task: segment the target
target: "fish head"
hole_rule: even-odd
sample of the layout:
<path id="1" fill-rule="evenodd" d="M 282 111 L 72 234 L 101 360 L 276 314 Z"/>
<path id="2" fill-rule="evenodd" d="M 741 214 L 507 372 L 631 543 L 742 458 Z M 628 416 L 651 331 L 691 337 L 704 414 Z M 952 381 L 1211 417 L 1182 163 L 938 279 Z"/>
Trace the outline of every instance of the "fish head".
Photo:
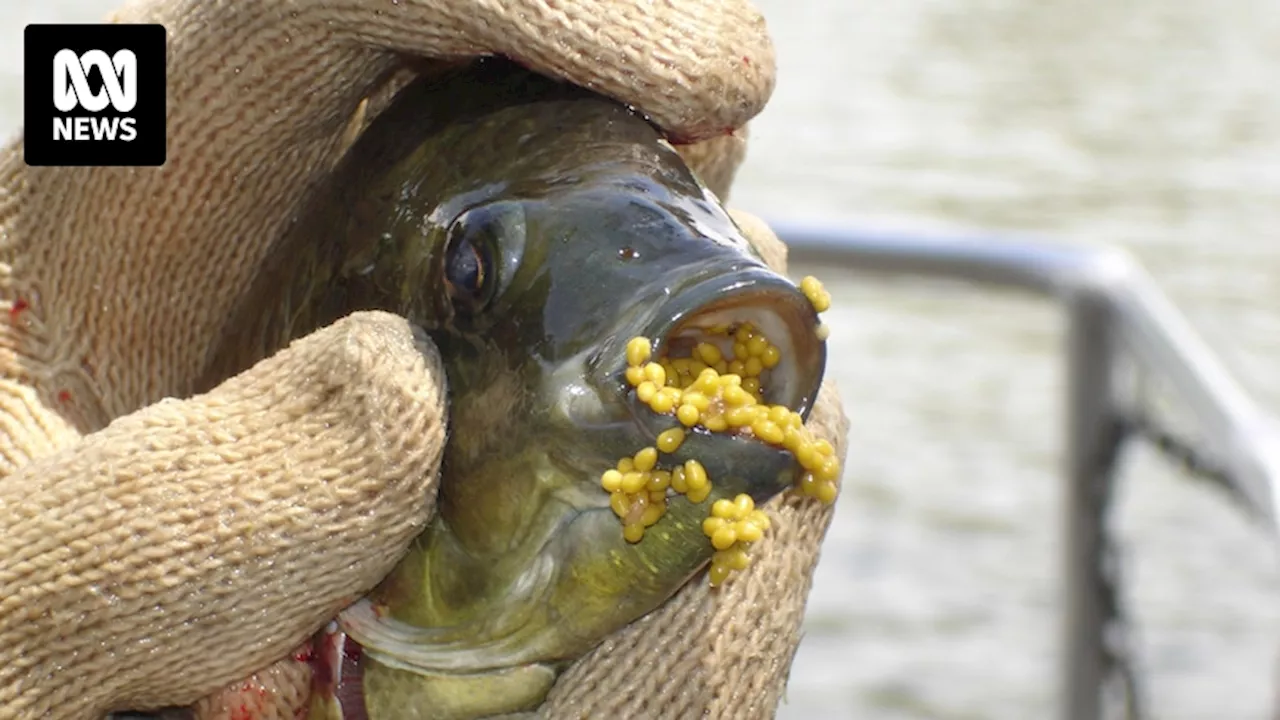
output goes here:
<path id="1" fill-rule="evenodd" d="M 501 199 L 465 209 L 448 227 L 439 258 L 443 323 L 433 334 L 445 360 L 450 385 L 451 427 L 440 500 L 453 532 L 473 548 L 496 552 L 514 542 L 495 526 L 517 531 L 542 510 L 542 499 L 554 495 L 568 512 L 607 505 L 608 496 L 600 490 L 600 474 L 679 423 L 672 414 L 658 414 L 640 400 L 626 379 L 628 341 L 635 337 L 650 338 L 653 357 L 686 355 L 695 343 L 714 342 L 726 358 L 733 358 L 732 337 L 709 331 L 749 323 L 772 341 L 781 356 L 761 389 L 763 403 L 785 406 L 807 417 L 824 373 L 826 353 L 813 306 L 791 281 L 768 268 L 714 199 L 672 194 L 663 183 L 631 177 L 595 182 L 589 188 L 562 187 L 530 199 Z M 788 451 L 737 433 L 712 432 L 694 427 L 664 465 L 698 459 L 712 478 L 737 479 L 733 486 L 762 503 L 796 481 L 797 466 Z"/>

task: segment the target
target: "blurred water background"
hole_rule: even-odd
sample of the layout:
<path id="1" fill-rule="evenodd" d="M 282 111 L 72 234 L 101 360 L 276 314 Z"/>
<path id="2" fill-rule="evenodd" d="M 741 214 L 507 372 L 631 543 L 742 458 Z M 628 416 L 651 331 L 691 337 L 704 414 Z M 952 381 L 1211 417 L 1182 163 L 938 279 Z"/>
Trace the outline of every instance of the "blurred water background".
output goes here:
<path id="1" fill-rule="evenodd" d="M 1280 3 L 1271 0 L 900 0 L 894 3 L 839 3 L 820 0 L 760 0 L 778 46 L 780 79 L 771 105 L 752 127 L 752 148 L 731 201 L 770 219 L 811 218 L 911 228 L 987 229 L 1070 242 L 1114 243 L 1133 251 L 1247 387 L 1272 409 L 1280 409 Z M 794 268 L 823 276 L 835 296 L 832 369 L 848 403 L 854 433 L 844 492 L 822 558 L 782 718 L 848 717 L 959 720 L 1049 718 L 1055 708 L 1060 608 L 1061 318 L 1050 305 L 944 283 L 878 279 L 826 268 Z M 1280 575 L 1274 543 L 1215 492 L 1196 484 L 1150 451 L 1127 455 L 1117 517 L 1139 653 L 1154 718 L 1260 720 L 1271 713 L 1280 651 Z M 10 0 L 0 5 L 0 129 L 7 137 L 21 122 L 21 31 L 27 22 L 96 21 L 114 0 Z"/>

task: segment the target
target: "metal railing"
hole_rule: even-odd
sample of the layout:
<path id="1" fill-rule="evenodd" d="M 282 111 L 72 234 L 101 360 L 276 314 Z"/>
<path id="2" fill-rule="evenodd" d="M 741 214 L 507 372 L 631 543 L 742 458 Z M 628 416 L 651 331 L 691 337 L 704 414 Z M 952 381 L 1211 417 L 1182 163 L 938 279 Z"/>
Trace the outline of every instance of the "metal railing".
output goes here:
<path id="1" fill-rule="evenodd" d="M 1129 717 L 1141 716 L 1141 700 L 1121 634 L 1112 627 L 1119 619 L 1115 564 L 1107 524 L 1114 483 L 1115 460 L 1127 439 L 1146 436 L 1168 450 L 1176 446 L 1216 480 L 1276 533 L 1280 508 L 1280 426 L 1252 401 L 1142 268 L 1121 250 L 964 236 L 934 236 L 842 230 L 829 227 L 777 223 L 774 228 L 790 248 L 792 262 L 816 262 L 868 272 L 945 278 L 1032 292 L 1061 302 L 1067 314 L 1066 364 L 1067 380 L 1065 451 L 1065 588 L 1066 594 L 1061 716 L 1065 720 L 1097 720 L 1119 699 Z M 1152 433 L 1146 400 L 1122 381 L 1119 371 L 1126 362 L 1166 384 L 1173 397 L 1191 411 L 1200 440 L 1179 446 L 1162 433 Z"/>

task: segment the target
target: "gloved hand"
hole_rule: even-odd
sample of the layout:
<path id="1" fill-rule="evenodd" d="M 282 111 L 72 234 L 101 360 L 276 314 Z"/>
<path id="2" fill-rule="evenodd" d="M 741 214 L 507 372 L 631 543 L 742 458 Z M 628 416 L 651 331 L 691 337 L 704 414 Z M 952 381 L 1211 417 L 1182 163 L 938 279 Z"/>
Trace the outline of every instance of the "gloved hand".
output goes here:
<path id="1" fill-rule="evenodd" d="M 487 0 L 143 0 L 117 13 L 119 22 L 162 22 L 169 30 L 169 162 L 158 170 L 26 168 L 18 141 L 0 153 L 0 379 L 0 718 L 96 718 L 108 710 L 188 704 L 264 667 L 254 687 L 280 689 L 274 712 L 286 711 L 290 650 L 384 575 L 430 516 L 445 411 L 443 374 L 430 342 L 401 318 L 360 312 L 300 341 L 202 396 L 189 397 L 230 309 L 312 185 L 336 162 L 365 97 L 375 113 L 402 56 L 450 59 L 500 52 L 542 72 L 597 89 L 643 110 L 680 142 L 718 138 L 687 149 L 711 185 L 724 193 L 742 152 L 741 138 L 726 134 L 758 112 L 772 89 L 773 59 L 762 21 L 745 0 L 498 2 Z M 549 712 L 679 716 L 704 711 L 738 717 L 771 713 L 782 690 L 828 509 L 788 496 L 769 507 L 775 524 L 750 570 L 720 592 L 692 583 L 668 605 L 609 640 L 567 672 L 548 701 Z M 835 441 L 843 441 L 843 419 L 828 388 L 812 419 Z M 782 252 L 765 228 L 745 215 L 741 221 L 777 260 Z M 207 715 L 227 706 L 206 700 Z"/>

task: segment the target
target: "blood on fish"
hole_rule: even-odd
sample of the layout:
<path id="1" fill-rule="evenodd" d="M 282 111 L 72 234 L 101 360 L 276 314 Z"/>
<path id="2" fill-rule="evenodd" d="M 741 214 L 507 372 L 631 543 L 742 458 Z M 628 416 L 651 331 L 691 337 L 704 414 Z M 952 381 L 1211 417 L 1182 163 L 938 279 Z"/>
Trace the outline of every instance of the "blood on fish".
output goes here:
<path id="1" fill-rule="evenodd" d="M 9 310 L 10 319 L 16 319 L 26 310 L 30 307 L 28 301 L 20 297 L 14 300 Z"/>
<path id="2" fill-rule="evenodd" d="M 309 662 L 313 671 L 311 692 L 333 698 L 343 714 L 344 720 L 368 720 L 363 691 L 363 670 L 361 660 L 363 654 L 361 646 L 340 630 L 322 630 Z"/>
<path id="3" fill-rule="evenodd" d="M 70 402 L 72 398 L 71 394 L 69 390 L 63 389 L 58 392 L 57 397 L 58 401 L 65 404 Z"/>
<path id="4" fill-rule="evenodd" d="M 343 650 L 341 658 L 341 670 L 335 694 L 339 706 L 343 712 L 344 720 L 368 720 L 363 687 L 362 647 L 348 636 L 343 644 Z"/>

